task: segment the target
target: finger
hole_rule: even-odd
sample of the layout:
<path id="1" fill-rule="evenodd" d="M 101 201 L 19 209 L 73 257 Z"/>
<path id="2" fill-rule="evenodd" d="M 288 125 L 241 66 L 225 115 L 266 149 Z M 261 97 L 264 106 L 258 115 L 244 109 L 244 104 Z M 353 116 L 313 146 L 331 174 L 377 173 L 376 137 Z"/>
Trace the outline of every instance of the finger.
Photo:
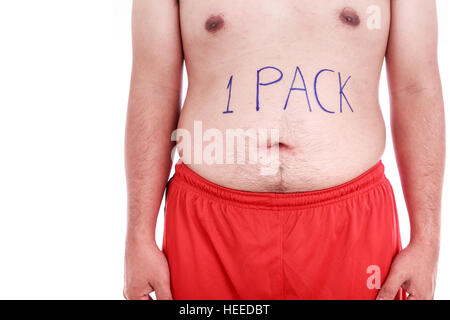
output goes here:
<path id="1" fill-rule="evenodd" d="M 157 299 L 160 300 L 173 300 L 170 288 L 170 284 L 169 283 L 165 283 L 155 287 L 155 294 Z"/>
<path id="2" fill-rule="evenodd" d="M 144 294 L 142 295 L 134 295 L 134 296 L 132 295 L 128 297 L 125 298 L 128 300 L 153 300 L 149 294 Z"/>
<path id="3" fill-rule="evenodd" d="M 409 280 L 407 281 L 406 281 L 402 284 L 402 288 L 407 294 L 407 300 L 424 300 L 424 296 L 419 293 L 411 284 L 411 281 Z"/>
<path id="4" fill-rule="evenodd" d="M 400 288 L 405 280 L 398 272 L 394 272 L 396 271 L 392 269 L 388 276 L 379 292 L 377 296 L 377 300 L 393 300 L 397 294 Z"/>
<path id="5" fill-rule="evenodd" d="M 123 295 L 126 300 L 153 300 L 148 292 L 126 292 L 124 289 Z"/>

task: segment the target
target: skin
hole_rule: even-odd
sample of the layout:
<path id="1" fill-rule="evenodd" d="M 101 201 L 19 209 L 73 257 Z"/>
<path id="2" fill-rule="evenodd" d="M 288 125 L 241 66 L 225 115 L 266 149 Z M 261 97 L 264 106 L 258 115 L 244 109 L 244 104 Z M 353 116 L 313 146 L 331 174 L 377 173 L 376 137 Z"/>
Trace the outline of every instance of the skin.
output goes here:
<path id="1" fill-rule="evenodd" d="M 378 295 L 379 299 L 393 299 L 401 286 L 410 294 L 409 299 L 433 299 L 439 247 L 441 198 L 445 151 L 445 132 L 443 103 L 436 51 L 437 41 L 436 10 L 434 1 L 411 0 L 333 1 L 333 5 L 324 1 L 260 1 L 246 0 L 201 2 L 190 0 L 175 1 L 135 0 L 133 14 L 133 64 L 126 134 L 126 166 L 128 190 L 128 222 L 126 250 L 124 296 L 128 299 L 150 299 L 149 293 L 155 291 L 157 299 L 171 299 L 169 271 L 167 261 L 155 242 L 155 223 L 171 165 L 171 132 L 179 127 L 192 132 L 194 119 L 203 121 L 203 130 L 215 128 L 223 132 L 228 128 L 275 128 L 280 130 L 280 166 L 278 174 L 266 177 L 260 176 L 258 165 L 243 164 L 223 165 L 189 164 L 190 168 L 212 182 L 235 189 L 264 192 L 297 192 L 322 189 L 343 183 L 359 175 L 374 165 L 381 157 L 385 144 L 385 128 L 378 101 L 378 85 L 382 64 L 386 60 L 391 98 L 391 126 L 398 166 L 411 224 L 411 242 L 393 261 L 390 272 Z M 260 111 L 255 111 L 255 87 L 256 69 L 272 65 L 283 71 L 285 78 L 275 85 L 262 88 Z M 312 112 L 308 108 L 304 94 L 294 91 L 287 107 L 283 108 L 296 66 L 300 67 L 309 90 Z M 352 113 L 345 103 L 343 113 L 339 113 L 339 94 L 336 90 L 337 72 L 342 73 L 343 81 L 351 76 L 345 92 L 354 109 Z M 334 114 L 323 112 L 315 102 L 313 84 L 315 73 L 324 68 L 336 70 L 320 79 L 320 99 Z M 381 29 L 369 30 L 366 26 L 366 8 L 375 3 L 381 8 Z M 188 71 L 189 89 L 180 115 L 180 90 L 183 58 Z M 233 74 L 232 114 L 225 114 L 228 92 L 225 87 Z M 272 81 L 277 75 L 268 73 L 264 81 Z"/>
<path id="2" fill-rule="evenodd" d="M 128 299 L 150 300 L 149 293 L 155 290 L 158 299 L 171 299 L 169 283 L 169 272 L 166 258 L 156 245 L 155 236 L 156 217 L 172 163 L 170 153 L 173 144 L 168 138 L 175 127 L 179 116 L 182 63 L 182 52 L 179 31 L 177 5 L 173 2 L 167 2 L 161 6 L 159 1 L 142 0 L 134 2 L 133 15 L 133 63 L 128 113 L 127 117 L 125 149 L 128 196 L 128 218 L 126 243 L 124 296 Z M 162 56 L 160 52 L 169 52 Z M 157 43 L 158 49 L 154 48 Z"/>
<path id="3" fill-rule="evenodd" d="M 323 1 L 271 0 L 208 1 L 201 5 L 196 1 L 180 1 L 180 24 L 189 85 L 186 98 L 177 127 L 194 132 L 194 120 L 202 120 L 203 131 L 213 128 L 225 135 L 226 129 L 243 128 L 278 129 L 280 134 L 280 166 L 276 175 L 261 176 L 261 164 L 197 164 L 186 161 L 189 153 L 182 150 L 182 160 L 191 169 L 208 180 L 229 188 L 257 192 L 296 192 L 318 190 L 337 185 L 354 178 L 376 164 L 384 150 L 385 140 L 385 128 L 378 101 L 378 83 L 389 34 L 389 1 L 376 1 L 382 11 L 381 29 L 374 31 L 366 27 L 365 11 L 374 1 L 333 1 L 332 5 Z M 283 72 L 284 77 L 280 82 L 260 89 L 260 109 L 256 112 L 256 71 L 267 66 L 275 67 Z M 297 65 L 305 79 L 312 111 L 309 111 L 305 93 L 293 90 L 285 110 L 285 104 Z M 344 92 L 354 107 L 355 113 L 344 103 L 343 112 L 339 113 L 339 71 L 343 81 L 352 76 Z M 205 22 L 212 16 L 220 16 L 225 22 L 220 30 L 212 32 L 205 29 Z M 318 95 L 323 106 L 335 113 L 324 112 L 317 103 L 314 92 L 314 78 L 321 69 L 335 70 L 321 74 L 318 84 Z M 261 81 L 266 83 L 277 79 L 279 75 L 274 69 L 261 72 Z M 227 85 L 232 74 L 233 82 L 230 106 L 233 114 L 225 114 L 228 95 Z M 300 76 L 296 75 L 295 87 L 302 87 Z M 259 141 L 257 146 L 266 145 L 266 141 Z M 343 15 L 353 22 L 343 22 Z"/>
<path id="4" fill-rule="evenodd" d="M 437 22 L 435 1 L 405 0 L 392 1 L 393 20 L 391 25 L 390 40 L 386 58 L 391 101 L 391 120 L 392 134 L 403 191 L 410 218 L 411 232 L 410 243 L 393 261 L 389 275 L 378 295 L 378 299 L 392 299 L 400 286 L 410 294 L 408 299 L 432 299 L 434 295 L 440 239 L 440 219 L 443 176 L 445 161 L 445 129 L 442 91 L 437 60 Z M 409 64 L 414 60 L 414 68 Z"/>

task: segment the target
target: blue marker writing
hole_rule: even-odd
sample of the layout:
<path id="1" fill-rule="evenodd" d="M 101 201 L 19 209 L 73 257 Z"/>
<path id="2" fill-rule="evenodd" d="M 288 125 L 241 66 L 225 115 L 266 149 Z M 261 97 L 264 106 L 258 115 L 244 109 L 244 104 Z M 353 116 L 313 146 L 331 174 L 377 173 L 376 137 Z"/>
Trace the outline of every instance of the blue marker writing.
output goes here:
<path id="1" fill-rule="evenodd" d="M 317 92 L 317 81 L 320 74 L 324 72 L 332 72 L 334 73 L 335 71 L 327 69 L 322 69 L 316 74 L 314 82 L 314 88 L 316 100 L 319 105 L 321 108 L 323 110 L 328 113 L 335 113 L 334 111 L 330 111 L 325 108 L 321 103 L 318 97 Z"/>
<path id="2" fill-rule="evenodd" d="M 343 91 L 347 83 L 351 77 L 351 76 L 348 77 L 343 86 L 342 85 L 341 79 L 341 75 L 339 71 L 339 77 L 340 95 L 340 111 L 342 114 L 342 106 L 343 102 L 342 97 L 343 99 L 343 96 L 346 101 L 352 112 L 354 112 L 348 100 Z"/>
<path id="3" fill-rule="evenodd" d="M 284 106 L 284 110 L 286 110 L 289 100 L 291 93 L 291 92 L 296 90 L 300 91 L 304 91 L 306 96 L 307 101 L 310 112 L 312 111 L 309 99 L 305 81 L 301 71 L 299 67 L 297 66 L 295 71 L 293 80 Z M 303 88 L 294 88 L 294 84 L 296 79 L 297 73 L 299 73 L 301 77 L 303 84 Z"/>
<path id="4" fill-rule="evenodd" d="M 256 99 L 256 111 L 259 111 L 260 108 L 259 103 L 259 87 L 262 86 L 268 86 L 278 82 L 283 78 L 283 74 L 282 71 L 274 67 L 268 66 L 257 70 L 257 80 Z M 260 80 L 260 72 L 267 69 L 271 69 L 275 70 L 279 72 L 280 76 L 277 80 L 271 82 L 265 83 L 261 83 Z"/>
<path id="5" fill-rule="evenodd" d="M 230 78 L 227 88 L 229 91 L 228 97 L 227 110 L 222 113 L 224 114 L 233 113 L 233 111 L 231 110 L 229 110 L 231 95 L 232 86 L 233 74 Z"/>

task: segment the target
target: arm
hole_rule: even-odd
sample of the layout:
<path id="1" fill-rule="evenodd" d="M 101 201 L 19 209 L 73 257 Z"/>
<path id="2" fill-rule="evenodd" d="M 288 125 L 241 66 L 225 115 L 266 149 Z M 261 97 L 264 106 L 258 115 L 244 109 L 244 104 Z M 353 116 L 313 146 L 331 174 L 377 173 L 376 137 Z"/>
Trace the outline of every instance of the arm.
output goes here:
<path id="1" fill-rule="evenodd" d="M 392 299 L 401 286 L 410 294 L 409 299 L 433 299 L 440 238 L 440 219 L 442 188 L 445 157 L 445 130 L 443 100 L 437 57 L 437 22 L 436 5 L 434 0 L 392 0 L 391 5 L 391 30 L 386 58 L 391 102 L 391 123 L 394 146 L 404 195 L 410 219 L 411 231 L 410 243 L 393 261 L 390 272 L 378 296 L 383 299 Z"/>
<path id="2" fill-rule="evenodd" d="M 133 7 L 132 27 L 133 43 L 133 62 L 126 130 L 125 153 L 128 196 L 128 219 L 126 243 L 124 296 L 128 299 L 150 299 L 149 293 L 155 290 L 158 299 L 171 299 L 168 264 L 163 254 L 158 248 L 155 241 L 155 229 L 157 216 L 172 163 L 171 158 L 171 151 L 173 144 L 169 136 L 176 128 L 180 107 L 180 97 L 182 66 L 183 61 L 179 25 L 178 8 L 176 0 L 134 0 Z"/>

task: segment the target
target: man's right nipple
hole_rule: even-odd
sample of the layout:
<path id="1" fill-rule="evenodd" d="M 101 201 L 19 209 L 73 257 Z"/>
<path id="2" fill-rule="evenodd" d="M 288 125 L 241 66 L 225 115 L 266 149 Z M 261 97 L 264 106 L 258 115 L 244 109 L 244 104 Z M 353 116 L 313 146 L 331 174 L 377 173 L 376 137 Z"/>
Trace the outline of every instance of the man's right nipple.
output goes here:
<path id="1" fill-rule="evenodd" d="M 218 31 L 224 27 L 224 23 L 225 23 L 223 19 L 220 15 L 213 15 L 209 17 L 205 23 L 205 28 L 208 32 L 213 33 L 217 32 Z"/>

